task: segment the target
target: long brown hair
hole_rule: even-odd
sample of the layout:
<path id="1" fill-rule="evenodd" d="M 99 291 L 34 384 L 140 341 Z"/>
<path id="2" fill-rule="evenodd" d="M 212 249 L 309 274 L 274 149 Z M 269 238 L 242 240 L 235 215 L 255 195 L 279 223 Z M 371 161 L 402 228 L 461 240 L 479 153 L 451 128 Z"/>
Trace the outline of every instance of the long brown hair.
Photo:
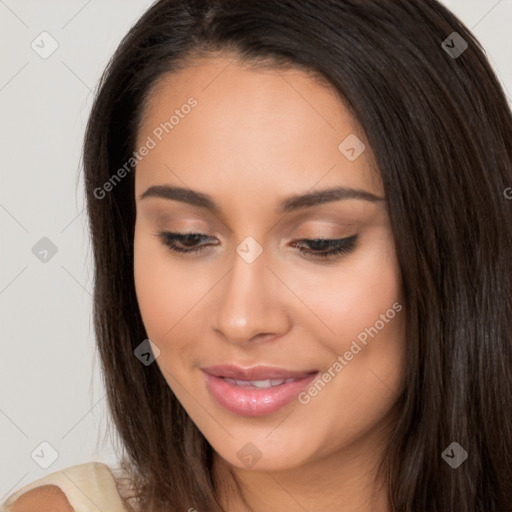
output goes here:
<path id="1" fill-rule="evenodd" d="M 124 461 L 141 493 L 144 510 L 169 511 L 193 507 L 199 511 L 219 510 L 212 475 L 212 449 L 173 394 L 156 364 L 145 366 L 134 355 L 134 349 L 147 337 L 137 303 L 133 273 L 133 246 L 135 215 L 134 169 L 128 169 L 120 181 L 118 171 L 133 156 L 138 125 L 151 88 L 163 74 L 179 70 L 195 56 L 231 50 L 244 62 L 306 69 L 318 74 L 340 93 L 364 129 L 382 177 L 403 284 L 407 342 L 406 386 L 397 403 L 401 414 L 386 449 L 381 469 L 387 478 L 390 511 L 397 512 L 512 512 L 512 199 L 512 115 L 504 93 L 477 39 L 455 16 L 435 0 L 161 0 L 154 3 L 125 36 L 102 76 L 87 128 L 83 154 L 87 201 L 95 264 L 94 321 L 110 412 L 124 452 Z M 459 468 L 452 468 L 441 455 L 455 441 L 469 454 Z"/>

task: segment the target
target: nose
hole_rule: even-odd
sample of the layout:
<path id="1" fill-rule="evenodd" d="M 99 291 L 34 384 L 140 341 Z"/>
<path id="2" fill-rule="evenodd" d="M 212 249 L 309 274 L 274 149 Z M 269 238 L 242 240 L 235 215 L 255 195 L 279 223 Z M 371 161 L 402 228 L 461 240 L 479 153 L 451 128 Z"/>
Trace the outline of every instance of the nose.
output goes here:
<path id="1" fill-rule="evenodd" d="M 241 345 L 257 342 L 269 341 L 286 333 L 291 323 L 286 305 L 286 288 L 267 265 L 264 251 L 252 264 L 247 262 L 237 254 L 234 259 L 233 266 L 226 276 L 216 299 L 218 306 L 215 315 L 215 321 L 211 327 L 229 343 Z"/>

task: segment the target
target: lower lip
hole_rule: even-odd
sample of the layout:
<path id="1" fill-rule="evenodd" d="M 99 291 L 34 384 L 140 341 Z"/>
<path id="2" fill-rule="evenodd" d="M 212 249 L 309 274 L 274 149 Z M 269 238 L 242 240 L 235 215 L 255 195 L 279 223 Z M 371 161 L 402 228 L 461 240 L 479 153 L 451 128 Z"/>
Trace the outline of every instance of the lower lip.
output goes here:
<path id="1" fill-rule="evenodd" d="M 304 377 L 292 382 L 264 389 L 247 388 L 235 385 L 227 382 L 222 378 L 214 376 L 203 371 L 206 378 L 206 386 L 218 403 L 231 412 L 240 415 L 254 417 L 273 413 L 294 400 L 298 395 L 319 373 L 309 374 Z"/>

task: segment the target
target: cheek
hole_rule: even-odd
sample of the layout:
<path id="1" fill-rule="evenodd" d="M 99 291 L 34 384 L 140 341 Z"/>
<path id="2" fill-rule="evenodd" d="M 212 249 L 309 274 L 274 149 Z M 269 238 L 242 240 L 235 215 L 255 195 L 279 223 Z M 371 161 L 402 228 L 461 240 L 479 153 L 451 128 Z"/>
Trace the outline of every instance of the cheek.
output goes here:
<path id="1" fill-rule="evenodd" d="M 351 341 L 376 323 L 378 328 L 389 334 L 395 323 L 394 319 L 399 315 L 393 307 L 396 302 L 401 303 L 401 284 L 400 273 L 392 241 L 387 236 L 378 243 L 369 244 L 355 253 L 335 270 L 323 273 L 316 272 L 314 276 L 308 279 L 301 276 L 299 291 L 301 297 L 307 298 L 307 306 L 314 315 L 307 315 L 311 319 L 310 328 L 329 345 L 333 353 L 341 354 L 350 348 Z M 381 316 L 387 312 L 387 316 L 383 326 Z"/>
<path id="2" fill-rule="evenodd" d="M 338 273 L 335 280 L 324 288 L 327 293 L 322 311 L 326 322 L 330 322 L 330 326 L 334 334 L 322 340 L 331 355 L 325 363 L 323 376 L 327 392 L 323 392 L 324 385 L 318 385 L 307 390 L 302 403 L 316 402 L 318 410 L 328 410 L 330 401 L 335 400 L 346 405 L 346 412 L 350 411 L 348 423 L 342 422 L 330 426 L 335 430 L 341 428 L 346 433 L 377 421 L 392 404 L 402 389 L 404 380 L 405 330 L 405 316 L 402 296 L 400 275 L 393 244 L 389 241 L 377 248 L 359 253 L 357 261 L 351 266 L 347 265 L 347 271 Z M 325 415 L 320 413 L 318 421 L 325 420 Z"/>
<path id="3" fill-rule="evenodd" d="M 368 249 L 362 249 L 349 261 L 339 269 L 302 292 L 309 299 L 308 306 L 316 315 L 310 316 L 309 329 L 320 343 L 325 354 L 323 372 L 325 387 L 330 390 L 324 394 L 322 383 L 309 390 L 301 403 L 308 403 L 314 400 L 317 407 L 328 409 L 330 400 L 334 397 L 342 403 L 349 404 L 354 416 L 370 422 L 378 419 L 368 416 L 370 410 L 377 412 L 381 408 L 385 409 L 399 393 L 403 383 L 405 344 L 405 317 L 402 296 L 400 272 L 391 238 L 386 237 L 378 244 L 368 245 Z"/>
<path id="4" fill-rule="evenodd" d="M 191 269 L 190 263 L 185 259 L 181 260 L 172 254 L 169 249 L 164 246 L 158 238 L 150 233 L 149 229 L 136 226 L 134 244 L 134 280 L 139 308 L 148 337 L 158 345 L 161 351 L 167 351 L 171 346 L 173 351 L 180 351 L 182 347 L 190 347 L 191 345 L 187 336 L 193 326 L 197 326 L 197 310 L 203 305 L 201 301 L 208 293 L 219 278 L 214 271 L 203 273 L 204 278 L 197 279 L 197 271 Z M 172 339 L 172 346 L 168 343 Z"/>
<path id="5" fill-rule="evenodd" d="M 160 242 L 153 236 L 143 232 L 136 227 L 134 243 L 134 279 L 138 303 L 144 324 L 149 338 L 156 341 L 161 340 L 177 321 L 175 317 L 183 304 L 183 295 L 187 293 L 187 289 L 181 281 L 175 266 L 169 264 Z"/>

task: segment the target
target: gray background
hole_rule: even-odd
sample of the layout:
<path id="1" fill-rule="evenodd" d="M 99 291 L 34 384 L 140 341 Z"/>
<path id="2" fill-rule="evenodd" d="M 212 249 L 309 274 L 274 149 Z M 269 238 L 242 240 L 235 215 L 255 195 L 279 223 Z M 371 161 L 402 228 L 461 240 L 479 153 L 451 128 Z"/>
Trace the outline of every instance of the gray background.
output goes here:
<path id="1" fill-rule="evenodd" d="M 105 400 L 95 351 L 91 317 L 91 254 L 80 168 L 80 153 L 84 128 L 93 97 L 92 92 L 103 69 L 124 34 L 152 2 L 145 0 L 45 0 L 0 0 L 0 36 L 2 44 L 2 64 L 0 68 L 0 125 L 1 143 L 0 227 L 2 234 L 0 276 L 0 297 L 2 354 L 0 365 L 0 502 L 14 490 L 44 475 L 69 466 L 95 460 L 115 466 L 116 460 L 111 441 L 103 439 L 106 428 Z M 512 91 L 512 0 L 444 0 L 445 4 L 478 36 L 506 90 Z M 44 60 L 30 45 L 35 44 L 39 52 L 50 51 L 52 42 L 48 36 L 39 36 L 46 30 L 58 44 L 56 51 Z M 54 255 L 47 242 L 39 240 L 46 236 L 58 251 Z"/>

